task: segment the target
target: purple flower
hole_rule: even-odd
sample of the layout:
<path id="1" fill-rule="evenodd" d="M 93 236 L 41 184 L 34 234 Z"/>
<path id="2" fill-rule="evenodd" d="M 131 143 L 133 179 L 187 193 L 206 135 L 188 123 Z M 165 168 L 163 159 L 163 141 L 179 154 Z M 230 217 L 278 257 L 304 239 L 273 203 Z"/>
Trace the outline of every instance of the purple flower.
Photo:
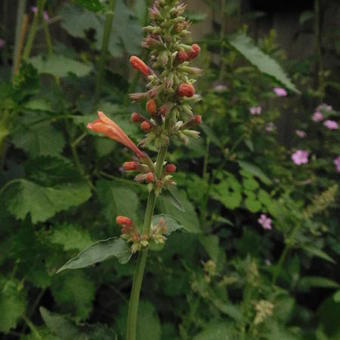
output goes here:
<path id="1" fill-rule="evenodd" d="M 274 93 L 279 97 L 283 97 L 287 96 L 287 91 L 283 88 L 275 87 L 273 90 Z"/>
<path id="2" fill-rule="evenodd" d="M 274 123 L 273 122 L 269 122 L 266 126 L 265 128 L 266 132 L 270 132 L 268 133 L 275 131 L 276 129 L 276 127 Z"/>
<path id="3" fill-rule="evenodd" d="M 0 38 L 0 49 L 2 49 L 5 45 L 5 40 Z"/>
<path id="4" fill-rule="evenodd" d="M 46 22 L 48 22 L 49 21 L 49 17 L 47 11 L 43 11 L 43 17 Z M 34 6 L 32 8 L 31 6 L 31 11 L 36 15 L 38 12 L 38 7 Z"/>
<path id="5" fill-rule="evenodd" d="M 294 164 L 299 165 L 306 164 L 308 163 L 308 159 L 309 153 L 306 151 L 302 150 L 298 150 L 293 154 L 292 154 L 291 158 L 294 163 Z"/>
<path id="6" fill-rule="evenodd" d="M 312 120 L 315 122 L 319 122 L 323 120 L 324 119 L 323 115 L 320 111 L 316 111 L 316 113 L 315 111 L 312 117 Z"/>
<path id="7" fill-rule="evenodd" d="M 337 130 L 338 128 L 338 123 L 335 121 L 331 120 L 327 120 L 324 122 L 324 126 L 331 130 Z"/>
<path id="8" fill-rule="evenodd" d="M 249 110 L 251 115 L 260 115 L 262 111 L 262 107 L 260 106 L 256 106 L 258 107 L 251 107 Z"/>
<path id="9" fill-rule="evenodd" d="M 340 156 L 338 156 L 334 161 L 334 163 L 336 167 L 336 170 L 339 174 L 340 172 Z"/>
<path id="10" fill-rule="evenodd" d="M 261 214 L 259 220 L 258 218 L 258 222 L 263 228 L 263 229 L 267 230 L 271 230 L 272 228 L 272 219 L 268 217 L 264 214 Z"/>
<path id="11" fill-rule="evenodd" d="M 305 131 L 301 130 L 296 130 L 295 132 L 298 137 L 301 138 L 305 138 L 307 135 Z"/>

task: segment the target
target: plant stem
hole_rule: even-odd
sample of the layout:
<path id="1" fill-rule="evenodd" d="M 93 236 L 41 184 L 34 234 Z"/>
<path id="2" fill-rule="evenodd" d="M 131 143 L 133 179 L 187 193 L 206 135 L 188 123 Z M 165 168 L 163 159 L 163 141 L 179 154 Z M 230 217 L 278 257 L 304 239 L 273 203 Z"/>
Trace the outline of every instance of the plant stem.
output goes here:
<path id="1" fill-rule="evenodd" d="M 127 324 L 126 339 L 129 340 L 135 340 L 136 338 L 137 323 L 138 313 L 138 308 L 142 283 L 145 269 L 148 252 L 148 248 L 139 252 L 133 279 L 133 283 L 131 291 L 129 303 Z M 149 194 L 145 213 L 143 229 L 143 234 L 147 235 L 150 233 L 152 220 L 156 201 L 157 197 L 154 188 Z M 167 150 L 167 146 L 162 146 L 160 149 L 157 157 L 155 170 L 157 179 L 161 176 L 163 169 L 163 164 L 166 156 Z"/>
<path id="2" fill-rule="evenodd" d="M 107 54 L 109 41 L 112 28 L 112 22 L 113 22 L 115 2 L 114 0 L 110 0 L 110 9 L 106 12 L 106 16 L 104 30 L 103 39 L 102 41 L 101 52 L 97 67 L 98 70 L 96 78 L 96 83 L 94 101 L 94 105 L 97 105 L 100 95 L 102 87 L 102 82 L 104 70 L 106 56 Z"/>
<path id="3" fill-rule="evenodd" d="M 23 60 L 25 60 L 29 58 L 33 45 L 34 40 L 38 29 L 39 23 L 39 21 L 42 16 L 43 8 L 44 8 L 45 0 L 38 0 L 38 5 L 37 3 L 38 10 L 37 14 L 34 15 L 34 18 L 32 24 L 25 47 L 23 53 Z"/>
<path id="4" fill-rule="evenodd" d="M 322 38 L 320 28 L 320 0 L 315 0 L 314 3 L 314 23 L 315 45 L 315 54 L 316 58 L 315 67 L 316 89 L 320 94 L 322 100 L 324 96 L 324 81 L 322 53 Z"/>

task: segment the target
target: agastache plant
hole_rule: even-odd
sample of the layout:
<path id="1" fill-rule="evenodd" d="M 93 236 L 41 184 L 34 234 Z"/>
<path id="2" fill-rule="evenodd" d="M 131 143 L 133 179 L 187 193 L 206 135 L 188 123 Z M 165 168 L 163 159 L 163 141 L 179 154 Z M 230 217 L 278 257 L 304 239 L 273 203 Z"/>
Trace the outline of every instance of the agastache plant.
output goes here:
<path id="1" fill-rule="evenodd" d="M 149 12 L 151 24 L 144 28 L 146 36 L 142 43 L 143 47 L 150 51 L 150 62 L 146 63 L 137 56 L 130 56 L 130 65 L 143 75 L 146 82 L 146 92 L 130 93 L 130 99 L 134 102 L 140 102 L 145 108 L 145 114 L 133 112 L 131 118 L 133 123 L 139 124 L 141 130 L 145 133 L 145 137 L 139 142 L 137 147 L 116 123 L 108 118 L 103 112 L 98 112 L 98 120 L 88 124 L 88 128 L 93 132 L 101 134 L 125 146 L 135 154 L 136 158 L 123 163 L 123 169 L 127 172 L 136 172 L 135 181 L 147 184 L 149 192 L 143 226 L 139 226 L 127 216 L 116 216 L 116 222 L 121 228 L 121 238 L 130 245 L 131 253 L 137 253 L 137 259 L 129 305 L 126 338 L 132 340 L 136 339 L 136 332 L 139 298 L 150 244 L 161 244 L 165 242 L 168 228 L 164 220 L 160 220 L 157 225 L 152 225 L 152 221 L 157 197 L 164 191 L 175 185 L 173 175 L 176 171 L 176 165 L 167 163 L 166 159 L 168 148 L 172 139 L 178 138 L 187 144 L 190 137 L 198 138 L 199 134 L 194 128 L 201 123 L 201 116 L 193 114 L 191 104 L 201 99 L 195 92 L 193 77 L 200 74 L 200 69 L 190 66 L 190 62 L 200 54 L 200 47 L 196 44 L 186 43 L 190 40 L 189 23 L 183 15 L 186 5 L 177 0 L 155 0 Z M 151 143 L 158 151 L 155 159 L 140 148 L 146 148 Z"/>

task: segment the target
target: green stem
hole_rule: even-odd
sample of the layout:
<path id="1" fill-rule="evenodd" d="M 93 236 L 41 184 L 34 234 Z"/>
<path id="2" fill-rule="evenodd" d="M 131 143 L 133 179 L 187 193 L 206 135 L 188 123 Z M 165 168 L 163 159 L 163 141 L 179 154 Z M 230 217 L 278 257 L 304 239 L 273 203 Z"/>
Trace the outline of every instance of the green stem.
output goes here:
<path id="1" fill-rule="evenodd" d="M 38 31 L 39 21 L 42 16 L 43 9 L 45 4 L 45 0 L 38 0 L 38 5 L 37 3 L 38 10 L 37 14 L 35 14 L 29 34 L 27 40 L 23 53 L 23 60 L 24 60 L 28 59 L 30 55 L 32 50 L 33 44 L 37 31 Z"/>
<path id="2" fill-rule="evenodd" d="M 51 37 L 49 29 L 48 24 L 44 19 L 43 21 L 43 28 L 45 36 L 46 44 L 47 44 L 47 48 L 49 56 L 51 56 L 53 53 L 53 46 Z"/>
<path id="3" fill-rule="evenodd" d="M 36 327 L 35 326 L 29 319 L 26 315 L 23 315 L 22 317 L 25 322 L 35 336 L 35 338 L 39 339 L 43 339 L 42 338 L 39 333 Z"/>
<path id="4" fill-rule="evenodd" d="M 142 283 L 145 269 L 148 252 L 148 248 L 139 252 L 133 279 L 133 283 L 131 291 L 129 303 L 127 324 L 126 339 L 129 340 L 135 340 L 136 338 L 138 311 L 139 302 Z M 150 233 L 152 220 L 156 201 L 157 197 L 154 188 L 149 194 L 145 213 L 143 229 L 143 233 L 147 235 Z M 167 150 L 167 146 L 162 146 L 159 151 L 156 162 L 155 172 L 158 179 L 162 174 L 163 168 L 163 164 L 166 156 Z"/>
<path id="5" fill-rule="evenodd" d="M 101 52 L 97 67 L 98 70 L 96 78 L 95 97 L 94 104 L 97 105 L 101 93 L 102 85 L 102 81 L 104 70 L 106 56 L 107 54 L 109 41 L 112 28 L 112 22 L 113 22 L 115 2 L 114 0 L 110 0 L 110 10 L 106 12 L 106 16 L 104 30 L 103 39 L 102 41 Z"/>

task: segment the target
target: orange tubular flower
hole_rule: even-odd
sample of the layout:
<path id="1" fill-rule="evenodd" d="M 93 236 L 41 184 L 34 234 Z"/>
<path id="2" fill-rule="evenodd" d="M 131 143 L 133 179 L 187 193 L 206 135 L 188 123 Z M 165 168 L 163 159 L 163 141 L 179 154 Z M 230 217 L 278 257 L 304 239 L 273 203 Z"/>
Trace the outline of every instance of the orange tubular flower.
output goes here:
<path id="1" fill-rule="evenodd" d="M 151 99 L 147 101 L 146 106 L 146 111 L 152 116 L 154 116 L 157 112 L 157 107 L 156 103 L 154 99 Z"/>
<path id="2" fill-rule="evenodd" d="M 138 158 L 144 158 L 145 155 L 133 142 L 115 122 L 110 119 L 102 112 L 98 111 L 98 119 L 93 122 L 88 124 L 87 128 L 93 132 L 102 134 L 111 139 L 125 146 L 135 153 Z"/>
<path id="3" fill-rule="evenodd" d="M 193 97 L 195 93 L 195 87 L 194 89 L 193 85 L 187 83 L 183 83 L 179 86 L 178 93 L 180 97 Z"/>
<path id="4" fill-rule="evenodd" d="M 131 56 L 130 59 L 130 63 L 132 66 L 134 68 L 139 71 L 145 76 L 151 75 L 150 74 L 150 68 L 139 58 L 135 56 Z"/>

